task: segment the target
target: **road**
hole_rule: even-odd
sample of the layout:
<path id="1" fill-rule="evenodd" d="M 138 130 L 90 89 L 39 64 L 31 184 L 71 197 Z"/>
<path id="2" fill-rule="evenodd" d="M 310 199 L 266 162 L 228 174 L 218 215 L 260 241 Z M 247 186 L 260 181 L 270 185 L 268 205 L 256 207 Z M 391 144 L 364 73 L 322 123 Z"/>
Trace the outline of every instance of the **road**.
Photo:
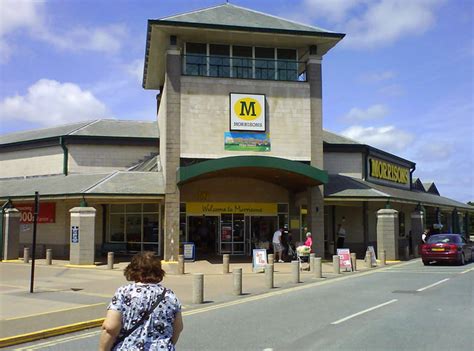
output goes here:
<path id="1" fill-rule="evenodd" d="M 206 306 L 184 312 L 185 329 L 178 344 L 178 350 L 324 350 L 474 350 L 474 263 L 464 266 L 445 266 L 437 265 L 425 267 L 419 259 L 399 265 L 341 278 L 297 286 L 286 290 L 278 289 L 263 295 L 245 296 L 233 302 Z M 93 350 L 97 348 L 99 331 L 93 329 L 82 332 L 17 346 L 13 350 Z"/>

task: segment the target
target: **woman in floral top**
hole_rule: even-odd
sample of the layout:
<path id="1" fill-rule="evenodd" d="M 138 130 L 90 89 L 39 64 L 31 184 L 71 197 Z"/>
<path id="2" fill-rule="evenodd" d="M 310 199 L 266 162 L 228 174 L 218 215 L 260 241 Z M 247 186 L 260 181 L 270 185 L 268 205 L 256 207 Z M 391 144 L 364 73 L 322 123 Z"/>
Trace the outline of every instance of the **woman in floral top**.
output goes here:
<path id="1" fill-rule="evenodd" d="M 180 302 L 174 293 L 168 289 L 164 292 L 164 287 L 160 284 L 165 274 L 161 267 L 160 259 L 151 252 L 144 252 L 134 256 L 124 272 L 126 279 L 134 282 L 121 287 L 117 290 L 108 307 L 107 315 L 103 324 L 99 347 L 99 351 L 120 350 L 175 350 L 175 345 L 183 328 Z M 163 293 L 164 297 L 143 323 L 127 337 L 115 345 L 117 339 L 133 327 L 152 307 L 155 302 L 160 299 Z"/>

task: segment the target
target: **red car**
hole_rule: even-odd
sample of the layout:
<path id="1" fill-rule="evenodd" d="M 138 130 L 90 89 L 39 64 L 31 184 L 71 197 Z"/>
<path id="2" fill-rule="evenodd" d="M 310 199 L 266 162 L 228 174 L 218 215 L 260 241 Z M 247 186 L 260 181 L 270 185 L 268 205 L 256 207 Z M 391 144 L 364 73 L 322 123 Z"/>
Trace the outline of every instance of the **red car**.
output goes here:
<path id="1" fill-rule="evenodd" d="M 424 265 L 429 265 L 432 261 L 443 262 L 451 262 L 463 265 L 467 262 L 474 260 L 473 246 L 473 242 L 468 240 L 463 236 L 459 234 L 437 234 L 429 236 L 429 237 L 426 243 L 422 244 L 421 249 L 421 255 Z"/>

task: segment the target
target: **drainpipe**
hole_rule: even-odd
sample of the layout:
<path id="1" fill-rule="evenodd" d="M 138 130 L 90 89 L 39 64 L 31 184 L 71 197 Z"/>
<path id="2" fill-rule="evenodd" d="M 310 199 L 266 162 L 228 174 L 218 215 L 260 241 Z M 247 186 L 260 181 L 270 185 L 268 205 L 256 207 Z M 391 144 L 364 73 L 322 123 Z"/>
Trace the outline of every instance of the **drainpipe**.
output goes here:
<path id="1" fill-rule="evenodd" d="M 10 199 L 8 199 L 0 208 L 0 259 L 3 260 L 3 256 L 4 252 L 3 247 L 4 249 L 4 213 L 5 209 L 14 207 Z"/>
<path id="2" fill-rule="evenodd" d="M 63 152 L 63 173 L 66 177 L 68 174 L 68 150 L 65 144 L 64 137 L 62 136 L 60 136 L 59 140 L 61 148 L 62 148 Z"/>

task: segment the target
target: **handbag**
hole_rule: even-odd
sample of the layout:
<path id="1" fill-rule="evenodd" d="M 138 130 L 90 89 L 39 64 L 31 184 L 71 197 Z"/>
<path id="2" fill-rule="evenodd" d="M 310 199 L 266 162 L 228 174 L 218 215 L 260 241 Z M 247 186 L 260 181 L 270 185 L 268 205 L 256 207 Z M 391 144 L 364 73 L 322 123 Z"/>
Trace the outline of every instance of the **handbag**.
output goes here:
<path id="1" fill-rule="evenodd" d="M 165 287 L 162 293 L 153 304 L 150 309 L 146 311 L 146 312 L 138 322 L 131 328 L 125 331 L 121 336 L 116 339 L 111 349 L 113 350 L 117 345 L 123 341 L 130 335 L 138 328 L 148 319 L 150 315 L 155 309 L 158 305 L 158 304 L 164 300 L 167 290 Z"/>

